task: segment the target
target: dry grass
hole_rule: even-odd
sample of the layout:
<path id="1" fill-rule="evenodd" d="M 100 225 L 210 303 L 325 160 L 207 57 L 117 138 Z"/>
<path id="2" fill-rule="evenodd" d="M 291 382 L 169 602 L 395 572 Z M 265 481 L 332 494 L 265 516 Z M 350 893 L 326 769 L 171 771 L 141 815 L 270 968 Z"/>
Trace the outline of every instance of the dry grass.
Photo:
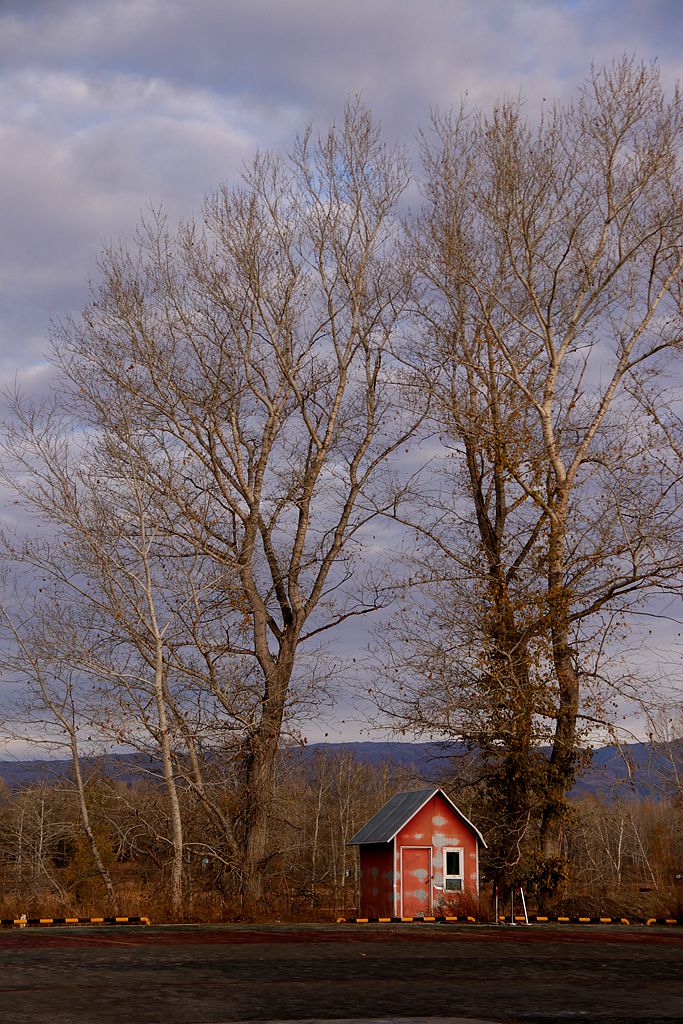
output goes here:
<path id="1" fill-rule="evenodd" d="M 493 920 L 493 912 L 490 895 L 485 889 L 478 894 L 470 893 L 451 893 L 444 895 L 434 908 L 436 914 L 445 916 L 472 917 L 478 920 Z"/>
<path id="2" fill-rule="evenodd" d="M 222 923 L 242 920 L 239 897 L 207 888 L 188 892 L 182 914 L 173 916 L 163 876 L 146 878 L 132 865 L 123 865 L 114 874 L 120 914 L 126 916 L 145 916 L 156 922 Z M 99 879 L 88 876 L 80 882 L 75 891 L 58 893 L 45 884 L 27 881 L 22 884 L 10 873 L 0 877 L 0 918 L 13 919 L 25 914 L 29 917 L 79 917 L 108 916 L 113 912 Z M 617 892 L 573 891 L 545 906 L 548 913 L 572 916 L 601 916 L 642 918 L 683 915 L 683 899 L 678 891 L 650 890 L 634 887 Z M 273 893 L 257 919 L 262 921 L 305 922 L 325 922 L 335 920 L 338 916 L 353 917 L 358 911 L 350 892 L 344 900 L 338 894 L 321 889 L 315 893 Z M 481 921 L 492 921 L 495 915 L 490 890 L 484 889 L 478 896 L 467 893 L 451 893 L 443 897 L 434 909 L 434 913 L 458 917 L 469 916 Z M 531 897 L 527 904 L 530 913 L 538 912 L 535 902 Z M 522 912 L 518 894 L 515 899 L 516 912 Z M 510 913 L 508 904 L 499 907 L 501 913 Z"/>

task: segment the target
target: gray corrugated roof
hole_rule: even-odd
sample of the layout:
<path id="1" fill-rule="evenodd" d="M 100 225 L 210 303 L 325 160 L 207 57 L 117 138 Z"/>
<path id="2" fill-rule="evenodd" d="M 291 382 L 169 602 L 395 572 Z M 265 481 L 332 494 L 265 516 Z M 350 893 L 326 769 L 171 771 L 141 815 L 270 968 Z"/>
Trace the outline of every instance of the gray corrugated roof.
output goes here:
<path id="1" fill-rule="evenodd" d="M 440 793 L 460 818 L 477 836 L 483 847 L 488 847 L 480 832 L 441 789 L 431 788 L 399 793 L 387 802 L 356 834 L 347 845 L 361 845 L 372 843 L 389 842 L 398 832 L 420 809 L 435 794 Z"/>
<path id="2" fill-rule="evenodd" d="M 439 790 L 432 788 L 408 792 L 398 793 L 387 802 L 360 830 L 349 842 L 349 846 L 390 841 L 403 825 L 412 818 L 428 799 Z"/>

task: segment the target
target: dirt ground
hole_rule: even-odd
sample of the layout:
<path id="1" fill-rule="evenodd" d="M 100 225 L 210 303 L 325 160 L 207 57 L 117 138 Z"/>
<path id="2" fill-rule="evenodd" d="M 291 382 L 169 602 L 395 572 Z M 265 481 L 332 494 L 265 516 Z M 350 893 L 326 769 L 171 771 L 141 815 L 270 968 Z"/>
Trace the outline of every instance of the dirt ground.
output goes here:
<path id="1" fill-rule="evenodd" d="M 471 925 L 309 925 L 46 929 L 0 932 L 0 1022 L 48 1021 L 67 1024 L 96 1021 L 100 1024 L 184 1024 L 322 1018 L 465 1017 L 504 1022 L 600 1021 L 618 1024 L 673 1022 L 683 1020 L 683 929 L 545 925 L 515 928 Z"/>

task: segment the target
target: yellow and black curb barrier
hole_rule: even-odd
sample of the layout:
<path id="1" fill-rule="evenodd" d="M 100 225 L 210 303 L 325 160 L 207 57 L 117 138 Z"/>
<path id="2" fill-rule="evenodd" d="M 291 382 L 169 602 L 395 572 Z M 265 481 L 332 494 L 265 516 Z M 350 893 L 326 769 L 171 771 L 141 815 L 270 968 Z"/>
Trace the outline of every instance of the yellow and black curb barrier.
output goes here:
<path id="1" fill-rule="evenodd" d="M 632 916 L 628 917 L 589 916 L 529 915 L 528 923 L 593 924 L 608 924 L 641 925 L 651 926 L 656 925 L 683 925 L 683 919 L 675 918 L 645 918 Z M 500 923 L 514 923 L 510 916 L 501 915 L 498 919 Z M 514 924 L 527 923 L 524 915 L 515 915 Z"/>
<path id="2" fill-rule="evenodd" d="M 64 917 L 54 918 L 28 918 L 0 919 L 0 926 L 7 928 L 18 927 L 87 925 L 91 924 L 102 925 L 150 925 L 150 920 L 146 917 L 132 916 L 134 917 L 76 917 L 68 918 Z"/>
<path id="3" fill-rule="evenodd" d="M 528 924 L 558 923 L 563 924 L 612 924 L 658 926 L 683 926 L 683 918 L 596 917 L 581 916 L 529 915 Z M 416 923 L 442 924 L 447 923 L 492 923 L 484 921 L 480 922 L 472 916 L 426 916 L 424 917 L 359 917 L 351 918 L 339 917 L 335 923 L 339 924 Z M 515 916 L 514 920 L 509 916 L 500 915 L 498 919 L 499 924 L 523 924 L 527 921 L 524 916 Z"/>
<path id="4" fill-rule="evenodd" d="M 444 923 L 476 923 L 476 918 L 469 916 L 462 916 L 458 917 L 454 916 L 427 916 L 423 917 L 377 917 L 361 918 L 363 917 L 349 918 L 339 917 L 336 922 L 337 924 L 350 923 L 362 924 L 367 923 Z"/>

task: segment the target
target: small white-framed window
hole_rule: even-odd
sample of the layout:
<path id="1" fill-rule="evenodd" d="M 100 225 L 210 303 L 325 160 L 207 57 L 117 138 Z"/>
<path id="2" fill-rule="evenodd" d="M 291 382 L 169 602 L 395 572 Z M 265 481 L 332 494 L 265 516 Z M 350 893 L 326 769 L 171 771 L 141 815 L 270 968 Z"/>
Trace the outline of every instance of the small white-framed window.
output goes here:
<path id="1" fill-rule="evenodd" d="M 464 850 L 461 848 L 447 848 L 443 850 L 444 862 L 444 890 L 448 892 L 463 892 L 464 867 Z"/>

